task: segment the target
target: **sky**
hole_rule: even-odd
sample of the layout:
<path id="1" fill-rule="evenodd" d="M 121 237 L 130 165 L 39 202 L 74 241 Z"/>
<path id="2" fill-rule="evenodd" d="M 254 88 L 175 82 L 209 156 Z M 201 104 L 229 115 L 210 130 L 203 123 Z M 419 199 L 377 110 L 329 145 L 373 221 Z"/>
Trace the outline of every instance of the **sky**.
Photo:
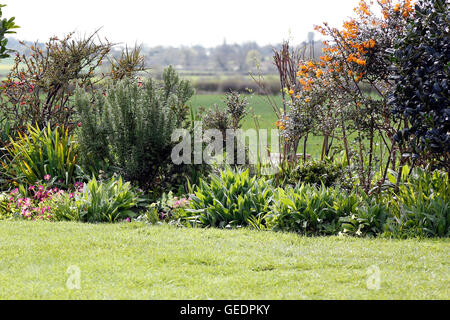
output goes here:
<path id="1" fill-rule="evenodd" d="M 101 27 L 100 34 L 112 42 L 131 45 L 142 43 L 151 46 L 164 45 L 162 46 L 201 45 L 208 47 L 222 44 L 225 38 L 227 43 L 242 43 L 255 40 L 260 45 L 280 43 L 284 40 L 291 40 L 294 44 L 306 40 L 308 32 L 313 31 L 313 26 L 326 21 L 332 25 L 340 27 L 343 21 L 353 14 L 352 10 L 359 1 L 355 0 L 227 0 L 220 1 L 212 0 L 80 0 L 0 0 L 1 3 L 8 4 L 3 10 L 4 17 L 16 16 L 16 23 L 21 27 L 14 36 L 22 40 L 39 41 L 43 42 L 54 36 L 62 36 L 72 30 L 81 35 L 89 33 Z M 321 37 L 317 33 L 316 40 Z"/>

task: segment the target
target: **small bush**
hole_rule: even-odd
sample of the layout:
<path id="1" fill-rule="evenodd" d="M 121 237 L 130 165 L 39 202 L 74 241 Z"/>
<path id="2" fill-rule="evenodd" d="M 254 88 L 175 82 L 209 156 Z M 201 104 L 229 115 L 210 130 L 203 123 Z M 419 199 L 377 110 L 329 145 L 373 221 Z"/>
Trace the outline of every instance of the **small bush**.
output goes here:
<path id="1" fill-rule="evenodd" d="M 28 54 L 16 55 L 13 67 L 10 71 L 6 80 L 2 81 L 3 93 L 6 99 L 0 102 L 1 115 L 6 117 L 10 123 L 12 132 L 23 132 L 29 123 L 44 127 L 48 125 L 63 125 L 70 130 L 75 127 L 73 121 L 76 114 L 72 102 L 73 88 L 77 85 L 91 91 L 93 86 L 98 80 L 96 72 L 104 59 L 109 53 L 113 45 L 106 40 L 102 41 L 96 31 L 88 35 L 76 39 L 73 32 L 68 34 L 63 38 L 52 37 L 47 43 L 41 45 L 37 42 L 29 46 L 22 42 Z"/>
<path id="2" fill-rule="evenodd" d="M 319 161 L 311 160 L 304 163 L 300 163 L 292 169 L 289 165 L 283 166 L 281 167 L 281 171 L 278 177 L 281 185 L 289 184 L 294 185 L 301 183 L 316 185 L 320 186 L 322 184 L 326 187 L 336 186 L 341 183 L 344 175 L 342 164 L 338 164 L 328 161 Z"/>
<path id="3" fill-rule="evenodd" d="M 42 179 L 46 175 L 52 176 L 61 185 L 68 186 L 78 180 L 82 174 L 82 170 L 78 165 L 78 146 L 65 127 L 57 127 L 51 130 L 50 125 L 43 129 L 36 127 L 28 126 L 28 134 L 23 135 L 19 134 L 17 140 L 11 140 L 10 145 L 6 149 L 7 153 L 6 158 L 2 163 L 4 173 L 16 185 L 25 183 L 31 185 Z"/>
<path id="4" fill-rule="evenodd" d="M 173 68 L 169 68 L 163 75 L 163 82 L 157 82 L 150 79 L 143 83 L 126 79 L 111 85 L 105 93 L 106 97 L 97 95 L 92 106 L 91 101 L 92 97 L 79 90 L 76 94 L 75 101 L 81 116 L 80 145 L 82 152 L 84 165 L 91 168 L 106 170 L 112 167 L 128 181 L 137 182 L 141 187 L 149 188 L 163 180 L 171 163 L 170 155 L 173 145 L 171 141 L 171 134 L 177 128 L 181 128 L 188 111 L 186 104 L 193 94 L 192 88 L 188 82 L 180 81 Z"/>

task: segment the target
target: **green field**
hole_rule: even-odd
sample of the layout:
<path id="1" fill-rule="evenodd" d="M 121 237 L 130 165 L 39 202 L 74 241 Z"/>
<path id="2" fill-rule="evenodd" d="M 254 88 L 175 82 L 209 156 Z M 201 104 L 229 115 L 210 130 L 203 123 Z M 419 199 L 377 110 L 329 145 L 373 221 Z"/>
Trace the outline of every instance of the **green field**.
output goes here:
<path id="1" fill-rule="evenodd" d="M 264 96 L 258 95 L 245 95 L 248 99 L 249 103 L 249 107 L 253 109 L 258 118 L 259 124 L 261 129 L 268 129 L 269 139 L 270 144 L 270 129 L 276 129 L 275 123 L 278 119 L 273 109 Z M 201 106 L 208 108 L 212 108 L 216 103 L 220 108 L 225 108 L 225 104 L 223 101 L 226 95 L 218 94 L 197 94 L 191 100 L 192 105 L 196 111 Z M 307 142 L 307 153 L 316 158 L 320 157 L 323 139 L 323 137 L 310 135 Z M 242 129 L 255 129 L 255 123 L 251 111 L 243 121 Z M 271 96 L 278 103 L 278 110 L 282 108 L 281 96 Z M 303 153 L 303 139 L 300 140 L 298 152 Z"/>
<path id="2" fill-rule="evenodd" d="M 0 299 L 286 299 L 450 299 L 450 243 L 448 239 L 418 240 L 397 240 L 337 237 L 309 238 L 291 234 L 245 230 L 193 229 L 182 229 L 166 226 L 151 227 L 138 223 L 98 224 L 3 221 L 0 226 Z M 69 289 L 66 285 L 71 275 L 67 271 L 70 266 L 80 269 L 80 289 Z"/>

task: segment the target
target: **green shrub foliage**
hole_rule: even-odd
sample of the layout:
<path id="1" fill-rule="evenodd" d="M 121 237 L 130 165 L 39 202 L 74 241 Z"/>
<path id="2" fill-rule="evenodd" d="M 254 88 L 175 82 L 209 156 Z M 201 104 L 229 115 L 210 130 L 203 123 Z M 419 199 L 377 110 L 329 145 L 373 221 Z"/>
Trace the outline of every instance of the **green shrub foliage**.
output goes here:
<path id="1" fill-rule="evenodd" d="M 0 59 L 7 58 L 10 56 L 11 50 L 6 47 L 8 40 L 5 36 L 7 34 L 11 34 L 16 32 L 11 30 L 20 27 L 15 24 L 15 17 L 7 18 L 3 18 L 2 20 L 2 8 L 6 6 L 7 5 L 1 4 L 0 5 Z"/>
<path id="2" fill-rule="evenodd" d="M 410 126 L 397 133 L 397 141 L 407 142 L 411 149 L 414 159 L 420 156 L 432 161 L 436 165 L 443 166 L 450 170 L 450 138 L 448 134 L 450 130 L 450 110 L 449 85 L 450 47 L 448 0 L 420 0 L 416 5 L 415 15 L 409 25 L 405 36 L 399 40 L 395 52 L 395 61 L 397 68 L 397 74 L 394 78 L 396 82 L 395 90 L 391 96 L 390 103 L 393 107 L 393 112 L 409 122 Z"/>
<path id="3" fill-rule="evenodd" d="M 309 161 L 300 163 L 293 168 L 288 164 L 282 166 L 279 174 L 278 175 L 278 179 L 281 185 L 287 185 L 285 184 L 296 185 L 300 183 L 319 185 L 324 184 L 324 186 L 329 187 L 337 185 L 343 180 L 344 172 L 341 164 L 328 161 L 321 161 L 309 160 Z"/>
<path id="4" fill-rule="evenodd" d="M 180 81 L 174 70 L 170 68 L 163 74 L 163 81 L 159 82 L 149 79 L 142 83 L 128 79 L 122 80 L 108 87 L 104 94 L 98 94 L 92 97 L 79 90 L 76 95 L 75 102 L 80 114 L 80 147 L 82 151 L 84 165 L 91 168 L 104 170 L 111 167 L 118 171 L 127 180 L 136 182 L 143 187 L 149 187 L 155 183 L 171 164 L 170 157 L 172 147 L 171 136 L 173 130 L 182 126 L 188 111 L 186 104 L 194 93 L 192 88 L 188 82 Z"/>

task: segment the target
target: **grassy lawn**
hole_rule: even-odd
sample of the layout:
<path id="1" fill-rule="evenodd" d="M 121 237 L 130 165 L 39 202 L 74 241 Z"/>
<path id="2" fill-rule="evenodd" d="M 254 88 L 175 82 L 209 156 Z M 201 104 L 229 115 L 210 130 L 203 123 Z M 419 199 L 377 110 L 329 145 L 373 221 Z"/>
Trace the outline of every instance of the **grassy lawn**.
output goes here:
<path id="1" fill-rule="evenodd" d="M 245 230 L 181 229 L 165 226 L 150 227 L 139 223 L 97 224 L 3 221 L 0 225 L 0 299 L 284 299 L 450 299 L 450 240 L 405 240 L 363 239 L 334 237 L 324 238 L 307 238 L 292 234 Z M 81 272 L 81 290 L 70 290 L 65 286 L 69 276 L 66 272 L 69 266 L 78 266 Z M 378 266 L 380 273 L 380 289 L 368 289 L 367 280 L 374 275 L 368 268 Z"/>

